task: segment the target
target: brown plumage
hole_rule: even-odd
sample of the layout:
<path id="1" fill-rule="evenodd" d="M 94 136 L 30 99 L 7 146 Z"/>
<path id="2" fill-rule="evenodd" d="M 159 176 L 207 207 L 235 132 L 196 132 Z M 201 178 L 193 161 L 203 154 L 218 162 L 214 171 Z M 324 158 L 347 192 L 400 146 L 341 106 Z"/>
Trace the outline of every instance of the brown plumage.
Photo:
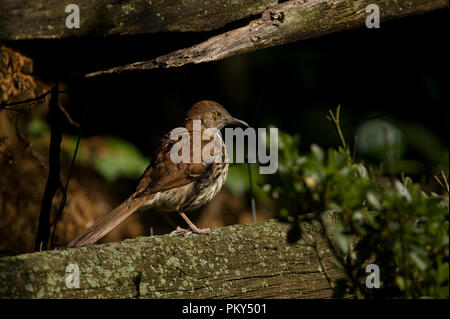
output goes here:
<path id="1" fill-rule="evenodd" d="M 192 105 L 182 125 L 189 132 L 191 162 L 187 163 L 174 163 L 170 157 L 170 152 L 175 141 L 170 138 L 170 132 L 163 137 L 160 145 L 156 150 L 153 160 L 140 179 L 136 192 L 127 199 L 97 224 L 93 226 L 69 243 L 68 247 L 75 247 L 89 245 L 95 243 L 134 212 L 151 208 L 164 212 L 178 212 L 188 225 L 190 230 L 177 227 L 166 214 L 162 214 L 176 229 L 174 233 L 187 235 L 193 232 L 195 233 L 210 234 L 209 228 L 199 229 L 189 220 L 185 213 L 198 208 L 212 199 L 220 190 L 226 179 L 228 170 L 228 164 L 225 144 L 219 135 L 211 136 L 211 140 L 202 140 L 197 150 L 193 139 L 194 131 L 193 120 L 201 120 L 201 131 L 212 128 L 218 132 L 224 127 L 229 125 L 240 126 L 249 126 L 244 122 L 233 117 L 219 104 L 212 101 L 202 101 Z M 207 143 L 212 141 L 215 136 L 214 140 L 222 150 L 221 157 L 221 162 L 206 163 L 203 159 L 198 163 L 192 162 L 194 152 L 202 151 Z"/>

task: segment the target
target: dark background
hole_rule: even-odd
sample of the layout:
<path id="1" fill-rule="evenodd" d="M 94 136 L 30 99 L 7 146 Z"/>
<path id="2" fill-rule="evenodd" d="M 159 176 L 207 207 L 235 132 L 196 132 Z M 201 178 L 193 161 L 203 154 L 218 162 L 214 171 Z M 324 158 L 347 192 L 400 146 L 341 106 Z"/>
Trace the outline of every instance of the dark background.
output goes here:
<path id="1" fill-rule="evenodd" d="M 148 164 L 148 159 L 162 135 L 178 125 L 190 105 L 202 99 L 211 99 L 221 103 L 235 116 L 255 127 L 266 127 L 271 124 L 290 134 L 300 134 L 301 154 L 308 152 L 312 142 L 324 148 L 337 147 L 340 143 L 334 127 L 326 118 L 329 110 L 333 110 L 340 104 L 342 108 L 341 118 L 344 135 L 353 152 L 354 136 L 358 135 L 356 157 L 370 168 L 379 168 L 388 156 L 383 137 L 383 125 L 390 123 L 389 133 L 401 138 L 389 141 L 395 153 L 396 178 L 402 173 L 420 183 L 425 192 L 444 192 L 432 176 L 443 170 L 448 174 L 449 161 L 448 116 L 448 37 L 448 9 L 387 22 L 381 21 L 381 29 L 361 28 L 259 51 L 214 62 L 177 68 L 123 73 L 84 79 L 83 74 L 149 59 L 199 43 L 214 35 L 247 24 L 249 20 L 231 24 L 209 33 L 170 33 L 100 38 L 77 38 L 10 42 L 5 45 L 30 57 L 34 64 L 33 77 L 44 92 L 57 80 L 64 91 L 68 88 L 69 94 L 62 94 L 64 105 L 75 121 L 82 124 L 82 137 L 69 187 L 67 201 L 53 245 L 63 246 L 82 232 L 88 225 L 101 219 L 135 190 L 138 178 Z M 6 197 L 0 228 L 0 250 L 16 253 L 33 251 L 37 221 L 47 176 L 30 150 L 28 141 L 47 163 L 50 127 L 47 121 L 48 103 L 21 106 L 26 113 L 2 113 L 11 123 L 10 148 L 16 162 L 11 165 L 6 154 L 0 172 L 0 200 Z M 251 190 L 247 165 L 238 164 L 230 167 L 226 186 L 211 202 L 189 216 L 198 227 L 215 227 L 252 221 L 250 198 L 256 198 L 257 221 L 272 218 L 278 214 L 277 203 L 269 198 L 258 184 L 264 183 L 264 178 L 257 175 L 255 165 Z M 151 234 L 164 234 L 174 230 L 160 215 L 143 212 L 134 215 L 103 239 L 107 242 Z M 61 148 L 62 180 L 67 182 L 79 130 L 65 122 Z M 16 118 L 18 131 L 26 135 L 25 143 L 14 138 L 14 122 Z M 380 182 L 386 181 L 388 173 L 384 164 Z M 59 200 L 55 199 L 54 213 L 59 206 Z M 185 224 L 178 218 L 178 225 Z"/>
<path id="2" fill-rule="evenodd" d="M 448 55 L 448 9 L 380 24 L 380 29 L 361 29 L 339 33 L 230 58 L 221 61 L 172 69 L 133 72 L 98 77 L 91 80 L 81 79 L 83 74 L 107 68 L 152 58 L 202 41 L 211 36 L 236 25 L 230 25 L 210 33 L 163 33 L 154 35 L 13 42 L 8 45 L 32 57 L 35 62 L 35 74 L 45 79 L 58 79 L 70 84 L 70 111 L 80 123 L 84 107 L 88 108 L 84 135 L 111 135 L 124 138 L 136 145 L 145 155 L 149 155 L 161 136 L 180 122 L 189 106 L 202 99 L 216 100 L 226 107 L 233 115 L 246 121 L 256 128 L 272 124 L 290 133 L 301 134 L 302 149 L 307 150 L 312 142 L 325 147 L 340 145 L 334 128 L 326 118 L 327 112 L 341 103 L 344 134 L 351 145 L 358 125 L 370 119 L 386 120 L 397 126 L 405 137 L 405 150 L 402 157 L 421 163 L 420 169 L 411 171 L 418 178 L 423 175 L 430 176 L 444 165 L 448 168 Z M 72 134 L 78 133 L 68 126 L 65 131 Z M 425 134 L 427 140 L 418 142 Z M 377 162 L 372 157 L 364 160 Z"/>

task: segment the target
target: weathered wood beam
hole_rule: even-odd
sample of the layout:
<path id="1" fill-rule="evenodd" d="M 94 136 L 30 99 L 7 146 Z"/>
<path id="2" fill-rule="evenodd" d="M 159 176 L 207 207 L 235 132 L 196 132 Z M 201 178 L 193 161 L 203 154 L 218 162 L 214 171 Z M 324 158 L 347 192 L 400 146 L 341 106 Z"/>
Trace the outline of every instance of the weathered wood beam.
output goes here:
<path id="1" fill-rule="evenodd" d="M 75 1 L 47 0 L 0 0 L 0 40 L 51 39 L 70 37 L 119 35 L 149 33 L 164 31 L 175 31 L 188 32 L 207 31 L 221 27 L 230 22 L 242 19 L 262 12 L 270 6 L 276 4 L 278 0 L 230 0 L 220 1 L 186 0 L 181 1 L 167 0 L 79 0 Z M 77 4 L 80 10 L 80 29 L 68 29 L 65 24 L 66 17 L 70 14 L 65 11 L 67 5 L 72 3 Z"/>
<path id="2" fill-rule="evenodd" d="M 323 298 L 332 296 L 331 282 L 344 275 L 331 264 L 332 255 L 323 237 L 319 224 L 302 224 L 303 234 L 301 240 L 293 245 L 286 242 L 286 233 L 290 226 L 272 220 L 248 225 L 237 225 L 214 229 L 211 236 L 193 235 L 188 237 L 168 236 L 142 237 L 117 243 L 112 243 L 72 249 L 34 253 L 0 258 L 0 298 Z M 79 288 L 66 288 L 66 268 L 70 263 L 79 266 L 80 276 Z"/>
<path id="3" fill-rule="evenodd" d="M 92 77 L 108 73 L 118 73 L 123 71 L 178 67 L 188 64 L 195 64 L 214 61 L 241 54 L 296 41 L 320 36 L 332 33 L 364 26 L 367 16 L 366 9 L 367 5 L 375 3 L 380 7 L 381 27 L 388 20 L 448 7 L 449 0 L 335 0 L 292 0 L 281 3 L 266 10 L 260 18 L 252 21 L 248 25 L 213 37 L 202 43 L 161 56 L 152 60 L 139 62 L 88 74 L 87 77 Z"/>

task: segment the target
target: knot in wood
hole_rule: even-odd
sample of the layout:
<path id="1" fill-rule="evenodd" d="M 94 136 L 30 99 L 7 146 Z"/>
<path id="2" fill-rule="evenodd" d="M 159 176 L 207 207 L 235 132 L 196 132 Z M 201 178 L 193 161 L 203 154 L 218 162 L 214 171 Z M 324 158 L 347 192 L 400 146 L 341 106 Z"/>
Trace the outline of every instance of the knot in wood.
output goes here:
<path id="1" fill-rule="evenodd" d="M 280 23 L 283 23 L 284 19 L 284 12 L 282 11 L 278 12 L 274 11 L 271 11 L 270 14 L 270 18 L 272 21 L 272 25 L 279 26 Z"/>

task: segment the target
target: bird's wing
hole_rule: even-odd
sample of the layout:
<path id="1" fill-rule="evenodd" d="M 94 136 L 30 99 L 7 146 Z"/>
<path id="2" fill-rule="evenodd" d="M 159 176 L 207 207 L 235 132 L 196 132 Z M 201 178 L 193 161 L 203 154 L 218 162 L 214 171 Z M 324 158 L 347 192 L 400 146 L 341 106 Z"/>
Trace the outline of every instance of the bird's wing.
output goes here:
<path id="1" fill-rule="evenodd" d="M 152 163 L 144 173 L 140 180 L 137 190 L 138 196 L 145 196 L 169 189 L 184 186 L 194 181 L 208 169 L 208 166 L 202 162 L 198 163 L 174 163 L 170 157 L 170 151 L 175 141 L 171 140 L 168 136 L 165 136 L 162 141 L 156 152 Z M 202 144 L 206 142 L 203 140 Z"/>
<path id="2" fill-rule="evenodd" d="M 67 247 L 76 247 L 90 245 L 96 242 L 143 205 L 154 198 L 155 193 L 169 189 L 180 187 L 191 183 L 208 170 L 211 164 L 199 163 L 174 163 L 170 157 L 170 152 L 173 145 L 176 141 L 170 140 L 170 135 L 166 135 L 163 139 L 161 144 L 157 149 L 153 161 L 143 174 L 141 178 L 136 192 L 110 213 L 101 221 L 86 231 L 71 242 Z M 211 140 L 202 141 L 193 152 L 199 152 L 199 147 L 203 150 L 203 145 Z M 192 140 L 192 134 L 190 134 L 191 138 L 191 145 L 193 145 Z"/>

